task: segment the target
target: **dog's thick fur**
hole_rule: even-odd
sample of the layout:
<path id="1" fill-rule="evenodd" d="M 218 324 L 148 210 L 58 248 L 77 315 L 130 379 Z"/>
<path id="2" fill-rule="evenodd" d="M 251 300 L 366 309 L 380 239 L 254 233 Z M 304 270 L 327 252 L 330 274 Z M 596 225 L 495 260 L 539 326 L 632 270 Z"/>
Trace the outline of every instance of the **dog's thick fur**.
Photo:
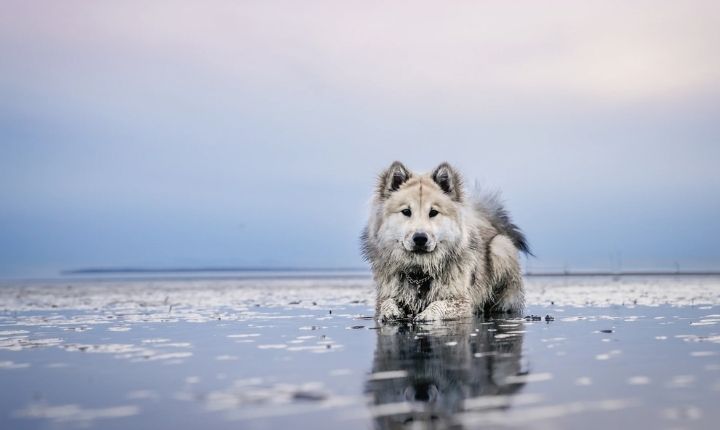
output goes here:
<path id="1" fill-rule="evenodd" d="M 377 288 L 376 318 L 384 320 L 412 318 L 421 321 L 460 318 L 484 311 L 493 312 L 516 312 L 522 309 L 524 302 L 523 286 L 518 251 L 530 253 L 524 235 L 512 221 L 495 194 L 479 194 L 467 197 L 460 174 L 445 162 L 428 174 L 415 174 L 399 162 L 395 162 L 380 175 L 373 200 L 369 221 L 361 237 L 363 255 L 371 264 Z"/>

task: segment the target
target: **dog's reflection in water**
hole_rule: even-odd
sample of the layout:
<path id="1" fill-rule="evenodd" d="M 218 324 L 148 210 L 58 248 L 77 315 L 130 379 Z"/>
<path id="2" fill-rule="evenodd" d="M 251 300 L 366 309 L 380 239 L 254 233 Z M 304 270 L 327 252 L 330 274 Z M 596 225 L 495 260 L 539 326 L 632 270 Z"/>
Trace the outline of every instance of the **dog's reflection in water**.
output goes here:
<path id="1" fill-rule="evenodd" d="M 467 320 L 449 321 L 427 325 L 384 325 L 377 332 L 377 341 L 372 373 L 365 387 L 371 399 L 371 409 L 377 428 L 385 429 L 418 428 L 461 428 L 457 415 L 465 410 L 466 400 L 484 396 L 511 395 L 524 386 L 515 377 L 524 373 L 521 364 L 523 322 L 515 320 L 486 320 L 476 318 Z"/>

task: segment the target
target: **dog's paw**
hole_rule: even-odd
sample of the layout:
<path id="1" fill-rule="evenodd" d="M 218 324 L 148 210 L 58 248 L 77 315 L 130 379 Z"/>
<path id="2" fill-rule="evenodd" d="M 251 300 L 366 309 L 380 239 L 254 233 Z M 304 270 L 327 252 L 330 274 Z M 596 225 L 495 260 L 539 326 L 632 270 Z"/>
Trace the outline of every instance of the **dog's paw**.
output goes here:
<path id="1" fill-rule="evenodd" d="M 414 317 L 414 321 L 418 322 L 429 321 L 438 321 L 443 319 L 445 315 L 446 311 L 446 305 L 440 301 L 430 303 L 427 308 L 420 313 Z"/>
<path id="2" fill-rule="evenodd" d="M 402 312 L 393 299 L 387 299 L 381 304 L 378 315 L 377 314 L 377 319 L 383 321 L 389 321 L 396 320 L 403 317 L 403 313 Z"/>
<path id="3" fill-rule="evenodd" d="M 491 312 L 515 314 L 521 313 L 524 307 L 524 295 L 522 289 L 516 289 L 518 290 L 508 292 L 496 303 L 491 308 Z"/>

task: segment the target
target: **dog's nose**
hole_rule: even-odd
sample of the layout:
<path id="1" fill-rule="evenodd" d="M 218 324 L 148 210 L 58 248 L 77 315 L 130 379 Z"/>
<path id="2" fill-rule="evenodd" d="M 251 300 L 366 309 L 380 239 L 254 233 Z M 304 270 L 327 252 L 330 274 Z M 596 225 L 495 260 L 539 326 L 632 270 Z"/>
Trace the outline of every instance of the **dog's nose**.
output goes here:
<path id="1" fill-rule="evenodd" d="M 419 232 L 414 234 L 412 238 L 415 245 L 416 246 L 420 247 L 424 247 L 427 243 L 428 239 L 428 237 L 426 233 Z"/>

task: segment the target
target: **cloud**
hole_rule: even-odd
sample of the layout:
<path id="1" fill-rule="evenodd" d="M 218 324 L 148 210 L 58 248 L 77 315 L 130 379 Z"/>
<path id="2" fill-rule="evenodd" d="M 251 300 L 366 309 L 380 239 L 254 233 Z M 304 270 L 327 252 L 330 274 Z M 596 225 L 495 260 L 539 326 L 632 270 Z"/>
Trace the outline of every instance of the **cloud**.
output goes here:
<path id="1" fill-rule="evenodd" d="M 114 3 L 79 2 L 43 7 L 16 2 L 2 21 L 5 66 L 18 73 L 15 79 L 42 78 L 41 74 L 58 77 L 61 85 L 72 85 L 78 74 L 99 70 L 101 80 L 124 79 L 164 78 L 181 85 L 184 77 L 217 80 L 229 89 L 241 86 L 258 86 L 273 91 L 339 92 L 367 103 L 411 103 L 421 101 L 452 109 L 487 110 L 493 106 L 515 104 L 518 99 L 540 103 L 550 98 L 607 104 L 682 99 L 720 91 L 720 59 L 715 42 L 720 36 L 716 20 L 720 7 L 716 2 L 552 2 L 457 2 L 442 6 L 434 2 L 236 2 L 216 1 L 210 6 L 194 2 Z M 32 67 L 44 64 L 55 68 Z"/>

